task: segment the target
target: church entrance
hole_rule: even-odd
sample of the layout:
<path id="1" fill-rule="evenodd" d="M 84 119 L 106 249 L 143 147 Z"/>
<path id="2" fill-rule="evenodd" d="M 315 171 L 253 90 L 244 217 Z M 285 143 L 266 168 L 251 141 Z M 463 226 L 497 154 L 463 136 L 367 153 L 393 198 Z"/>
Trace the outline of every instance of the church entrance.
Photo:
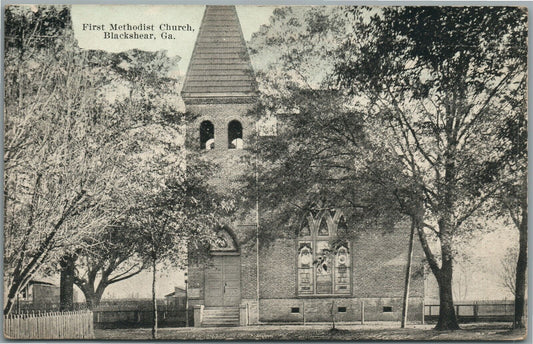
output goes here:
<path id="1" fill-rule="evenodd" d="M 240 292 L 240 256 L 236 255 L 213 255 L 206 270 L 205 279 L 205 306 L 222 306 L 226 307 L 231 306 L 239 306 L 241 297 Z"/>

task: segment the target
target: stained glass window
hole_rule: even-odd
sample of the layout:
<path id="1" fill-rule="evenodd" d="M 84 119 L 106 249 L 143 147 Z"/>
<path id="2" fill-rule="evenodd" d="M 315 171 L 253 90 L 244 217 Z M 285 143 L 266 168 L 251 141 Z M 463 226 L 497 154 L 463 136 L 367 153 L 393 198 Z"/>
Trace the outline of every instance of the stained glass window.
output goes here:
<path id="1" fill-rule="evenodd" d="M 350 270 L 350 263 L 348 245 L 344 244 L 337 248 L 336 252 L 335 261 L 335 279 L 336 277 L 335 286 L 335 292 L 341 294 L 350 293 L 350 278 L 349 274 Z"/>
<path id="2" fill-rule="evenodd" d="M 332 294 L 332 275 L 331 252 L 329 248 L 329 243 L 326 241 L 317 241 L 317 251 L 315 267 L 316 273 L 316 288 L 317 294 Z"/>
<path id="3" fill-rule="evenodd" d="M 298 253 L 298 283 L 299 287 L 298 290 L 300 294 L 312 294 L 314 290 L 313 275 L 313 257 L 312 242 L 300 242 Z"/>
<path id="4" fill-rule="evenodd" d="M 351 278 L 349 241 L 338 243 L 337 236 L 344 238 L 348 228 L 343 215 L 340 211 L 332 212 L 319 212 L 316 216 L 309 214 L 303 221 L 299 231 L 298 248 L 298 294 L 303 295 L 321 295 L 350 294 L 351 290 L 350 284 Z M 334 243 L 334 248 L 330 246 Z"/>

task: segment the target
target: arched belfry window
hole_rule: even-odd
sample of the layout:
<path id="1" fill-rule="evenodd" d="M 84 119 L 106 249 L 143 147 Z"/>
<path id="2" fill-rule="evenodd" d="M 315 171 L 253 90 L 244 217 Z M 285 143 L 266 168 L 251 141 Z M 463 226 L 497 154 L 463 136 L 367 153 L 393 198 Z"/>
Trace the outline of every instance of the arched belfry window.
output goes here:
<path id="1" fill-rule="evenodd" d="M 242 149 L 243 147 L 243 130 L 242 125 L 239 121 L 235 120 L 232 121 L 228 123 L 228 148 L 231 149 Z"/>
<path id="2" fill-rule="evenodd" d="M 207 121 L 203 121 L 200 125 L 200 148 L 203 149 L 209 150 L 214 149 L 215 142 L 214 141 L 214 126 L 212 122 L 205 120 Z"/>
<path id="3" fill-rule="evenodd" d="M 330 211 L 326 210 L 318 213 L 310 213 L 302 221 L 298 237 L 298 279 L 298 295 L 345 295 L 351 293 L 351 269 L 350 242 L 344 239 L 348 228 L 344 217 L 340 211 Z"/>

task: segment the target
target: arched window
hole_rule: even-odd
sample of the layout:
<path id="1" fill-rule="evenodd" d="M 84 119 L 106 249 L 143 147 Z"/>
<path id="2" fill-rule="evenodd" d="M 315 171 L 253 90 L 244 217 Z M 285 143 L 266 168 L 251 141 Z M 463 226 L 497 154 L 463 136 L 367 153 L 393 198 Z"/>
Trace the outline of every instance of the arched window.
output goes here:
<path id="1" fill-rule="evenodd" d="M 307 217 L 304 220 L 300 229 L 300 237 L 306 237 L 311 236 L 311 233 L 309 221 Z"/>
<path id="2" fill-rule="evenodd" d="M 228 148 L 231 149 L 242 149 L 243 147 L 243 131 L 242 126 L 240 122 L 236 120 L 234 120 L 228 123 Z"/>
<path id="3" fill-rule="evenodd" d="M 342 237 L 346 237 L 348 234 L 348 228 L 344 215 L 341 215 L 338 222 L 337 229 L 337 236 Z"/>
<path id="4" fill-rule="evenodd" d="M 209 150 L 214 149 L 214 126 L 212 122 L 205 120 L 207 121 L 203 121 L 200 125 L 200 148 L 203 149 Z"/>
<path id="5" fill-rule="evenodd" d="M 309 213 L 304 219 L 298 233 L 298 294 L 303 295 L 345 295 L 351 293 L 350 246 L 348 241 L 343 239 L 348 228 L 344 217 L 340 211 L 322 211 L 316 214 Z"/>
<path id="6" fill-rule="evenodd" d="M 326 220 L 326 216 L 323 216 L 320 222 L 318 230 L 318 236 L 329 236 L 329 229 Z"/>

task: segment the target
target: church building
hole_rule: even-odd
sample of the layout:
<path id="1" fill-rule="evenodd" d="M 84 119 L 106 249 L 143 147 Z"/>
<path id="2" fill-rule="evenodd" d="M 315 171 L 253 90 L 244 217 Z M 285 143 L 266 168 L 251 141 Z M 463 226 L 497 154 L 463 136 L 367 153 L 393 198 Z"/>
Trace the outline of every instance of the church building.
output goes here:
<path id="1" fill-rule="evenodd" d="M 279 323 L 331 322 L 334 317 L 336 322 L 385 321 L 400 321 L 409 243 L 409 223 L 401 219 L 391 231 L 362 231 L 353 239 L 343 241 L 333 240 L 346 232 L 354 230 L 341 209 L 328 209 L 302 215 L 302 224 L 295 238 L 280 238 L 268 245 L 260 245 L 258 232 L 260 208 L 256 207 L 242 212 L 238 219 L 217 230 L 218 239 L 211 247 L 208 262 L 189 261 L 187 300 L 189 308 L 194 308 L 194 326 L 228 326 Z M 206 6 L 204 14 L 181 94 L 188 111 L 199 116 L 188 132 L 191 148 L 200 150 L 204 158 L 217 164 L 219 170 L 210 182 L 222 191 L 237 194 L 242 187 L 238 180 L 248 166 L 246 162 L 252 153 L 248 150 L 256 123 L 247 115 L 259 98 L 255 78 L 235 6 Z M 423 321 L 424 279 L 421 247 L 415 244 L 409 300 L 408 321 Z M 335 241 L 337 247 L 329 247 Z"/>

